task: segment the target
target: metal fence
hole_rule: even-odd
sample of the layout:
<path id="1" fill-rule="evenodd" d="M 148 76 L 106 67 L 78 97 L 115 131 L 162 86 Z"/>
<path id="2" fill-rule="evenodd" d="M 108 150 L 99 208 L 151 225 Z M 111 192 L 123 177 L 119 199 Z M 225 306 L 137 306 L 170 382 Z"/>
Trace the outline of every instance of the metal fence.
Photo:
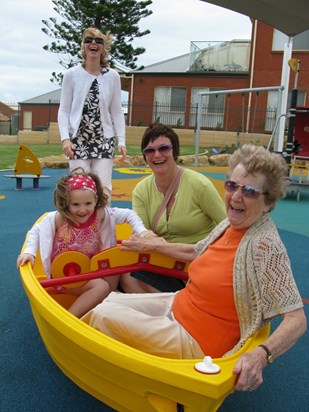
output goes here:
<path id="1" fill-rule="evenodd" d="M 277 111 L 276 107 L 269 107 L 265 108 L 241 105 L 231 105 L 227 104 L 223 107 L 215 106 L 208 104 L 203 104 L 201 110 L 201 128 L 208 130 L 212 130 L 236 132 L 267 133 L 273 130 L 276 120 L 276 115 Z M 187 128 L 196 129 L 197 125 L 198 109 L 198 104 L 186 105 L 173 105 L 157 102 L 153 105 L 141 104 L 134 104 L 132 107 L 129 102 L 125 101 L 122 104 L 124 111 L 127 126 L 147 126 L 153 122 L 159 122 L 177 128 Z M 19 128 L 19 119 L 18 115 L 13 115 L 9 121 L 0 121 L 0 135 L 17 135 Z M 247 121 L 248 116 L 251 120 L 248 127 Z"/>
<path id="2" fill-rule="evenodd" d="M 202 107 L 201 128 L 208 130 L 212 130 L 236 132 L 267 133 L 273 130 L 276 120 L 276 115 L 277 111 L 276 107 L 270 107 L 262 108 L 239 105 L 234 105 L 230 107 L 221 107 L 204 104 Z M 129 126 L 147 126 L 153 122 L 159 122 L 177 128 L 191 128 L 195 129 L 197 125 L 198 108 L 197 104 L 186 106 L 180 106 L 157 102 L 153 105 L 141 104 L 135 104 L 132 108 L 128 102 L 124 102 L 123 106 L 126 118 L 126 124 Z M 248 116 L 251 120 L 248 127 L 247 123 Z"/>
<path id="3" fill-rule="evenodd" d="M 19 125 L 19 116 L 18 114 L 14 114 L 9 117 L 9 120 L 4 121 L 0 121 L 0 135 L 15 135 L 18 133 Z"/>

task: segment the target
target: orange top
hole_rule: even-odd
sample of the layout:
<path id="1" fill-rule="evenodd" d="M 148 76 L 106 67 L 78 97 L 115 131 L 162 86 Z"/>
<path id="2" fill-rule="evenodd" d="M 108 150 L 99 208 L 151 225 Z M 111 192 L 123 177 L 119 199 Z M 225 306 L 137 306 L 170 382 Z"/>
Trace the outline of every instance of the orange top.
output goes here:
<path id="1" fill-rule="evenodd" d="M 213 357 L 220 357 L 234 346 L 240 340 L 240 335 L 239 322 L 234 302 L 233 285 L 233 267 L 235 255 L 239 244 L 247 229 L 243 229 L 239 230 L 229 227 L 225 232 L 222 237 L 209 246 L 207 250 L 201 255 L 196 258 L 189 266 L 189 279 L 186 288 L 177 293 L 173 306 L 173 312 L 175 317 L 195 340 L 198 342 L 205 355 Z"/>

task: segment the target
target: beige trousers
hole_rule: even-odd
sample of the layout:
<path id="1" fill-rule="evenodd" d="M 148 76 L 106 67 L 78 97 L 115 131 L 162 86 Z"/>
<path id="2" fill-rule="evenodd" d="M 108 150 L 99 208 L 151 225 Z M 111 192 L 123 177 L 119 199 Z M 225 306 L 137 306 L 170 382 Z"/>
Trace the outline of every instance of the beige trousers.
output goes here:
<path id="1" fill-rule="evenodd" d="M 171 358 L 185 358 L 189 359 L 196 358 L 203 358 L 204 354 L 200 347 L 193 337 L 176 321 L 171 310 L 175 294 L 170 293 L 125 294 L 112 292 L 104 301 L 86 314 L 82 319 L 86 323 L 113 338 L 137 349 L 154 355 Z"/>
<path id="2" fill-rule="evenodd" d="M 80 159 L 69 160 L 70 171 L 78 167 L 83 168 L 85 172 L 91 172 L 98 175 L 99 178 L 103 187 L 108 189 L 111 194 L 112 190 L 112 175 L 113 159 L 90 159 L 86 160 Z"/>

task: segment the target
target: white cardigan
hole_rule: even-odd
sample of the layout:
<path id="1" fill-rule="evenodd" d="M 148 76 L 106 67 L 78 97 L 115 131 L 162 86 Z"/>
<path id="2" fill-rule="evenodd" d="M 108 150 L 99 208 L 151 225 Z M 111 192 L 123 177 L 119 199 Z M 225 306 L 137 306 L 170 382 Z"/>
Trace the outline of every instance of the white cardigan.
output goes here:
<path id="1" fill-rule="evenodd" d="M 62 141 L 76 135 L 81 121 L 84 103 L 92 83 L 96 78 L 99 85 L 99 92 L 101 120 L 105 139 L 109 139 L 115 136 L 118 140 L 118 145 L 125 146 L 125 122 L 124 115 L 121 103 L 121 84 L 118 72 L 110 68 L 103 75 L 95 76 L 90 74 L 80 65 L 69 69 L 65 72 L 63 78 L 60 105 L 58 113 L 58 123 L 61 139 Z"/>
<path id="2" fill-rule="evenodd" d="M 23 252 L 36 256 L 38 250 L 40 250 L 41 258 L 44 270 L 47 276 L 50 278 L 51 256 L 56 229 L 55 223 L 56 211 L 50 212 L 38 223 L 31 228 L 27 235 L 26 246 Z M 105 207 L 105 218 L 101 230 L 101 241 L 104 246 L 104 250 L 114 246 L 117 244 L 116 233 L 116 224 L 129 223 L 133 231 L 139 234 L 140 233 L 147 230 L 138 215 L 132 209 Z"/>

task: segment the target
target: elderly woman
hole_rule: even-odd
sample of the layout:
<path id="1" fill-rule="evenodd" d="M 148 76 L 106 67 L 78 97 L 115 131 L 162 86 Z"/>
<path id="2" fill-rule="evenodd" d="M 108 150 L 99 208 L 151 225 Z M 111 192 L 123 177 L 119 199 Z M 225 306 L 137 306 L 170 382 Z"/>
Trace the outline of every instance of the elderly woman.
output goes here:
<path id="1" fill-rule="evenodd" d="M 282 316 L 282 322 L 263 344 L 241 357 L 235 365 L 234 374 L 238 375 L 235 390 L 254 390 L 262 384 L 262 369 L 294 345 L 306 329 L 306 321 L 302 301 L 293 277 L 287 253 L 269 213 L 283 196 L 286 183 L 287 167 L 282 156 L 253 145 L 245 145 L 232 156 L 226 185 L 225 200 L 228 218 L 219 224 L 209 236 L 195 245 L 169 243 L 160 238 L 148 240 L 137 237 L 123 242 L 124 249 L 155 250 L 179 259 L 192 261 L 189 267 L 189 280 L 185 288 L 177 293 L 144 294 L 140 295 L 113 294 L 84 317 L 84 321 L 105 333 L 127 344 L 156 355 L 177 358 L 193 358 L 207 355 L 218 357 L 233 353 L 242 346 L 246 339 L 278 315 Z"/>
<path id="2" fill-rule="evenodd" d="M 179 137 L 173 129 L 160 123 L 153 123 L 146 129 L 141 142 L 141 149 L 145 160 L 153 173 L 137 184 L 133 191 L 132 200 L 133 209 L 141 218 L 145 226 L 170 243 L 185 243 L 194 244 L 209 234 L 217 224 L 226 218 L 224 203 L 212 182 L 205 176 L 195 171 L 178 167 L 176 162 L 179 155 Z M 174 292 L 184 287 L 183 281 L 176 279 L 143 271 L 131 273 L 131 276 L 121 276 L 121 286 L 125 292 Z"/>

